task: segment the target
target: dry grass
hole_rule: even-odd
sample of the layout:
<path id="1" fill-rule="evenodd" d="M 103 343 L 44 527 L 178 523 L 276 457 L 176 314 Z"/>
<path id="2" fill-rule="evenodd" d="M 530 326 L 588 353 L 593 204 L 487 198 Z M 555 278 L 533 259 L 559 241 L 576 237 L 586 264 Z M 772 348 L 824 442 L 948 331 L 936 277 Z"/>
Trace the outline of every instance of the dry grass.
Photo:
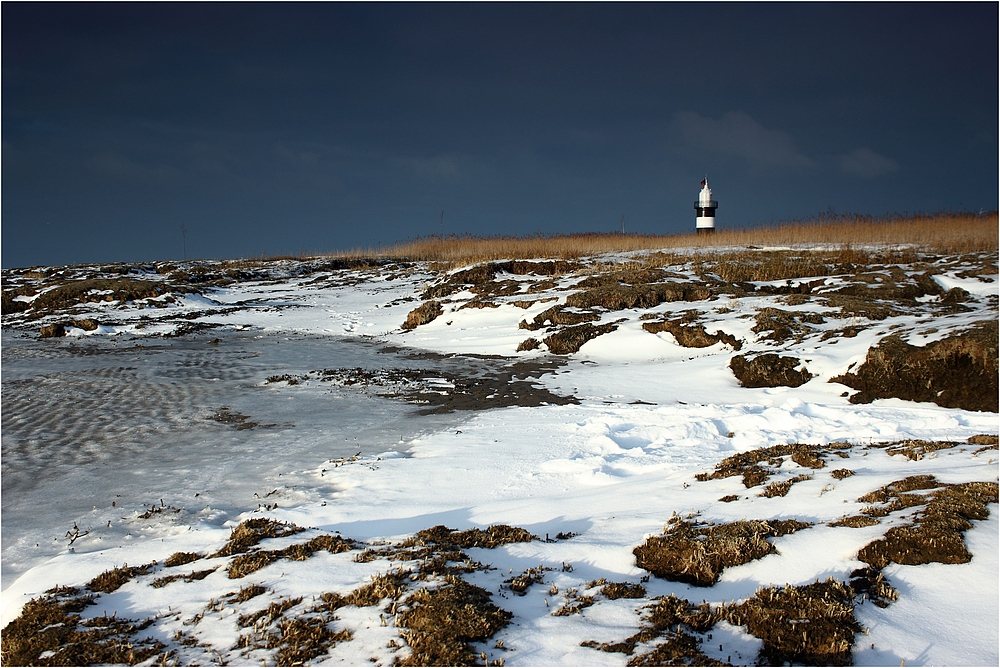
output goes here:
<path id="1" fill-rule="evenodd" d="M 636 565 L 661 578 L 706 587 L 715 584 L 724 568 L 744 564 L 777 551 L 766 538 L 786 535 L 811 525 L 796 520 L 740 521 L 724 524 L 699 524 L 675 518 L 670 521 L 663 535 L 649 537 L 644 544 L 635 548 Z"/>
<path id="2" fill-rule="evenodd" d="M 784 223 L 776 226 L 734 230 L 720 230 L 714 235 L 664 235 L 578 234 L 561 236 L 507 237 L 483 237 L 461 236 L 423 238 L 380 249 L 359 249 L 337 255 L 343 258 L 373 257 L 443 262 L 455 266 L 469 263 L 509 259 L 573 259 L 610 252 L 689 248 L 710 249 L 715 247 L 817 245 L 846 246 L 911 244 L 941 253 L 959 253 L 998 250 L 998 219 L 995 211 L 980 216 L 966 213 L 944 213 L 925 215 L 880 217 L 858 216 Z"/>

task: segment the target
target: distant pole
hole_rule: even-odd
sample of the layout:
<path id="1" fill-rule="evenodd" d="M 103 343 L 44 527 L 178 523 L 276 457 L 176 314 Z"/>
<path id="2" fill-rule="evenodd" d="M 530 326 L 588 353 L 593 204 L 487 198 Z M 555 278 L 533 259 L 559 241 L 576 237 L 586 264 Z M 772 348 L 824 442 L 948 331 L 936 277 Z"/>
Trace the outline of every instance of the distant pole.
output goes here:
<path id="1" fill-rule="evenodd" d="M 182 233 L 183 253 L 184 261 L 186 261 L 186 226 L 182 222 L 181 229 Z"/>
<path id="2" fill-rule="evenodd" d="M 621 219 L 621 232 L 623 236 L 625 233 L 625 218 L 624 214 L 622 214 Z"/>
<path id="3" fill-rule="evenodd" d="M 443 238 L 443 224 L 444 210 L 442 210 L 440 217 L 440 231 L 439 236 L 442 240 Z"/>

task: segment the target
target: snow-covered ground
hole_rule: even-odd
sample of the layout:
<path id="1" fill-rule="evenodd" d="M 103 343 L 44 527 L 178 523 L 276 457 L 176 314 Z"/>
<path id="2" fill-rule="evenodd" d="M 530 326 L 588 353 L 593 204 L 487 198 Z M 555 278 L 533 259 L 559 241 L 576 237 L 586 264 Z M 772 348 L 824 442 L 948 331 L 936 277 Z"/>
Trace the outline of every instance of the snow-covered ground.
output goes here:
<path id="1" fill-rule="evenodd" d="M 179 663 L 274 663 L 274 648 L 241 644 L 240 616 L 303 596 L 284 616 L 303 615 L 322 593 L 346 594 L 401 564 L 384 557 L 359 560 L 361 548 L 299 560 L 280 559 L 241 578 L 228 577 L 229 556 L 206 557 L 188 565 L 164 567 L 164 559 L 177 552 L 215 553 L 245 519 L 266 517 L 307 528 L 309 532 L 260 543 L 271 551 L 331 533 L 379 548 L 440 524 L 458 530 L 502 524 L 525 528 L 539 540 L 464 550 L 470 559 L 494 567 L 463 575 L 514 617 L 475 652 L 510 665 L 623 665 L 631 657 L 580 644 L 618 642 L 636 633 L 652 598 L 669 595 L 721 605 L 750 598 L 758 588 L 850 579 L 862 547 L 912 518 L 913 508 L 891 514 L 873 526 L 854 528 L 826 524 L 863 511 L 862 496 L 907 476 L 930 474 L 941 484 L 998 481 L 997 451 L 966 443 L 971 436 L 998 433 L 998 415 L 888 398 L 852 405 L 845 386 L 828 380 L 862 364 L 870 347 L 892 332 L 919 346 L 997 317 L 996 259 L 991 270 L 976 273 L 954 260 L 932 278 L 943 290 L 964 289 L 963 308 L 937 309 L 942 297 L 922 297 L 878 320 L 765 291 L 601 312 L 595 326 L 626 320 L 552 365 L 546 348 L 516 352 L 530 333 L 518 325 L 565 301 L 584 274 L 560 275 L 530 294 L 540 276 L 498 275 L 525 283 L 518 293 L 494 296 L 495 307 L 461 308 L 477 295 L 462 289 L 444 297 L 442 315 L 407 332 L 400 327 L 426 287 L 446 280 L 426 267 L 315 271 L 248 280 L 194 294 L 175 294 L 163 308 L 150 308 L 151 299 L 78 306 L 72 317 L 99 320 L 96 330 L 69 327 L 66 339 L 26 339 L 27 325 L 3 331 L 3 625 L 17 618 L 26 602 L 57 585 L 79 587 L 115 566 L 159 563 L 81 611 L 83 619 L 110 615 L 154 622 L 138 636 L 158 639 Z M 998 505 L 990 503 L 989 516 L 964 533 L 970 563 L 886 566 L 882 573 L 900 596 L 886 608 L 858 601 L 853 661 L 867 665 L 996 665 L 998 661 Z M 662 530 L 674 514 L 709 523 L 796 518 L 813 526 L 772 540 L 778 552 L 723 571 L 717 584 L 707 588 L 652 577 L 636 564 L 633 549 Z M 570 401 L 433 414 L 370 389 L 323 380 L 321 369 L 421 369 L 426 389 L 448 392 L 458 378 L 511 373 Z M 815 377 L 799 387 L 741 388 L 727 363 L 737 352 L 726 342 L 686 349 L 669 332 L 649 333 L 641 324 L 694 311 L 707 332 L 720 331 L 742 342 L 741 355 L 774 352 L 797 357 Z M 410 652 L 396 627 L 396 603 L 385 601 L 374 607 L 341 606 L 330 629 L 350 629 L 353 639 L 332 644 L 310 663 L 389 664 Z M 824 445 L 853 444 L 824 468 L 813 469 L 785 460 L 774 481 L 807 475 L 784 496 L 766 497 L 737 477 L 697 480 L 728 455 L 790 443 Z M 754 664 L 762 641 L 723 621 L 697 637 L 706 656 L 735 664 Z M 763 308 L 824 316 L 781 343 L 752 328 Z M 877 445 L 909 439 L 956 443 L 914 460 Z M 599 579 L 644 585 L 644 597 L 613 599 L 596 594 Z M 510 578 L 536 566 L 549 570 L 522 596 L 511 590 Z M 574 614 L 551 614 L 587 591 L 595 600 Z M 157 578 L 215 568 L 209 575 L 152 586 Z M 254 583 L 267 593 L 238 603 L 230 594 Z M 191 324 L 204 328 L 177 339 L 158 338 Z M 695 280 L 693 269 L 680 268 L 676 281 Z M 838 467 L 854 471 L 849 478 L 830 475 Z M 825 278 L 832 291 L 843 279 Z M 432 578 L 410 588 L 441 584 Z"/>

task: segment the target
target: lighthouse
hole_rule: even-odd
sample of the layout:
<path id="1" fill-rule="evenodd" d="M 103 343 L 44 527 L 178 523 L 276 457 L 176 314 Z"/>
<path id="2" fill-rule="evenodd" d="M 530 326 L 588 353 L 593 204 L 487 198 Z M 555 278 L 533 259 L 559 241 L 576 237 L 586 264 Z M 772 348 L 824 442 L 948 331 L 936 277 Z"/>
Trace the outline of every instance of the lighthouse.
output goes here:
<path id="1" fill-rule="evenodd" d="M 708 184 L 707 176 L 701 183 L 702 189 L 699 194 L 699 199 L 693 203 L 696 211 L 696 230 L 697 234 L 711 234 L 715 232 L 715 213 L 718 206 L 718 202 L 712 199 L 712 192 Z"/>

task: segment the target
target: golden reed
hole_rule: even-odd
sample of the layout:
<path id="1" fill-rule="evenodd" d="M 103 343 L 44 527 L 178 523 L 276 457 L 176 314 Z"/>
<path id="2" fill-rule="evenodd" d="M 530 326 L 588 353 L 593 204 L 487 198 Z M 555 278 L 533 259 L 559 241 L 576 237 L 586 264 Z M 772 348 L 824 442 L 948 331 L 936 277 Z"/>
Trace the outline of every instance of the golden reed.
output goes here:
<path id="1" fill-rule="evenodd" d="M 774 226 L 747 229 L 719 230 L 714 234 L 641 235 L 610 233 L 592 233 L 552 236 L 515 237 L 511 236 L 479 237 L 470 236 L 426 237 L 377 249 L 360 249 L 334 254 L 340 257 L 378 257 L 441 262 L 453 265 L 494 260 L 547 258 L 570 259 L 611 252 L 674 249 L 709 249 L 719 247 L 804 247 L 891 246 L 906 245 L 941 253 L 960 253 L 998 250 L 998 215 L 995 211 L 983 214 L 949 213 L 878 218 L 860 215 L 785 223 Z"/>

